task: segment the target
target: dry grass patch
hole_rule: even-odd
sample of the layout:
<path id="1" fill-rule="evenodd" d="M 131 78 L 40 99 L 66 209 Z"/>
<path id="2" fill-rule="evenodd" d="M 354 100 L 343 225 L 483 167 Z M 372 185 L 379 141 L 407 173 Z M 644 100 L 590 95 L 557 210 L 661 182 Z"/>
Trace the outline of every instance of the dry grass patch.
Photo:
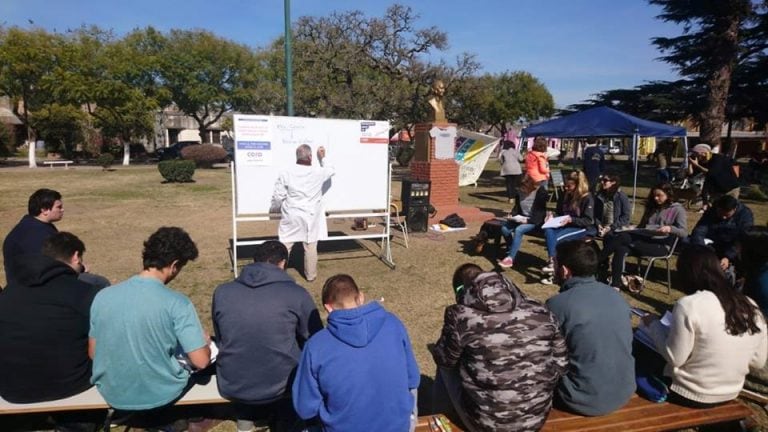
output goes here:
<path id="1" fill-rule="evenodd" d="M 180 226 L 187 230 L 198 245 L 200 257 L 185 268 L 171 286 L 191 297 L 206 328 L 211 330 L 210 307 L 212 292 L 217 285 L 232 278 L 228 247 L 232 235 L 230 174 L 227 169 L 197 170 L 192 184 L 164 184 L 155 166 L 135 166 L 104 172 L 97 168 L 78 167 L 67 170 L 12 168 L 0 170 L 0 232 L 7 233 L 26 211 L 27 197 L 36 189 L 47 186 L 63 193 L 65 214 L 57 228 L 75 233 L 85 242 L 87 249 L 85 258 L 94 272 L 104 275 L 114 282 L 123 280 L 140 270 L 142 242 L 159 226 Z M 348 273 L 356 279 L 368 298 L 382 301 L 384 306 L 402 319 L 409 331 L 422 374 L 431 378 L 435 368 L 426 346 L 437 341 L 442 324 L 443 309 L 454 300 L 450 283 L 454 268 L 465 262 L 473 262 L 488 270 L 495 265 L 495 256 L 468 256 L 463 250 L 463 243 L 479 229 L 481 223 L 473 223 L 466 230 L 442 235 L 411 234 L 409 250 L 404 248 L 397 232 L 392 251 L 397 268 L 392 271 L 378 259 L 379 244 L 371 241 L 360 241 L 361 248 L 350 251 L 322 253 L 335 242 L 321 243 L 319 277 L 314 283 L 306 283 L 293 267 L 288 270 L 314 297 L 319 306 L 319 292 L 325 279 L 335 273 Z M 536 279 L 546 256 L 542 239 L 526 238 L 518 259 L 520 269 L 511 269 L 504 272 L 530 296 L 542 301 L 556 293 L 557 287 L 539 285 Z M 462 204 L 476 206 L 503 214 L 509 210 L 503 194 L 503 184 L 492 164 L 477 188 L 461 188 Z M 660 265 L 651 275 L 648 289 L 639 296 L 624 295 L 630 303 L 657 311 L 668 306 L 682 294 L 675 290 L 667 297 L 664 286 L 656 283 L 665 279 L 665 272 Z M 276 235 L 276 223 L 255 223 L 242 226 L 240 237 Z M 768 220 L 768 207 L 764 203 L 746 202 L 755 212 L 756 221 Z M 330 231 L 347 231 L 352 224 L 351 219 L 329 223 Z M 700 215 L 689 211 L 689 228 L 693 226 Z M 643 208 L 639 205 L 632 222 L 638 221 Z M 638 196 L 644 198 L 648 189 L 640 188 Z M 394 185 L 395 194 L 399 189 L 399 182 Z"/>

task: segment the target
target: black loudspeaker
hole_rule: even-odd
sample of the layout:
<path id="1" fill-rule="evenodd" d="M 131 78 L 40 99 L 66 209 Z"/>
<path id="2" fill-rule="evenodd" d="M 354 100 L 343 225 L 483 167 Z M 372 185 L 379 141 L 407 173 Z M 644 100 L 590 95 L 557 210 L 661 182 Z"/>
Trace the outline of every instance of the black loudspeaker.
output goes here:
<path id="1" fill-rule="evenodd" d="M 427 232 L 429 223 L 429 206 L 412 206 L 408 208 L 406 215 L 406 220 L 409 232 Z"/>
<path id="2" fill-rule="evenodd" d="M 402 180 L 401 199 L 403 207 L 403 211 L 406 216 L 406 221 L 409 231 L 416 232 L 427 232 L 429 223 L 430 191 L 430 181 L 424 181 L 408 179 Z"/>

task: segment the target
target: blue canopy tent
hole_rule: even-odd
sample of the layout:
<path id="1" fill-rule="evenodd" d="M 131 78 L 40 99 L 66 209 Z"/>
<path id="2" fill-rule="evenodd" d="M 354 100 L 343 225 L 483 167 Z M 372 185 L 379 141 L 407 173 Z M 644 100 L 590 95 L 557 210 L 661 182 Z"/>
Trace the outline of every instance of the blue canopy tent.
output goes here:
<path id="1" fill-rule="evenodd" d="M 525 128 L 521 132 L 521 142 L 532 136 L 541 136 L 557 138 L 591 137 L 633 137 L 631 153 L 634 164 L 634 175 L 632 212 L 634 212 L 637 191 L 638 153 L 639 137 L 682 137 L 687 154 L 688 147 L 686 128 L 645 120 L 608 107 L 597 107 L 575 113 L 570 115 L 544 122 Z"/>

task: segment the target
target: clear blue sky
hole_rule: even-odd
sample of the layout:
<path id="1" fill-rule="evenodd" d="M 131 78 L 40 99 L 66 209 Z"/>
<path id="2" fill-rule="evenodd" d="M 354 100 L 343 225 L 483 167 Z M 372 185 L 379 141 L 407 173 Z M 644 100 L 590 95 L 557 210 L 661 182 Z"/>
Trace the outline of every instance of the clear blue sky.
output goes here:
<path id="1" fill-rule="evenodd" d="M 525 70 L 540 79 L 554 96 L 557 106 L 561 107 L 587 99 L 592 93 L 617 88 L 629 88 L 647 81 L 675 79 L 677 75 L 670 66 L 657 60 L 659 53 L 650 42 L 650 37 L 678 35 L 681 28 L 654 19 L 661 10 L 641 0 L 405 0 L 399 3 L 411 6 L 420 16 L 418 27 L 436 26 L 448 34 L 449 49 L 439 55 L 451 62 L 457 54 L 464 51 L 474 53 L 486 72 Z M 122 34 L 138 27 L 153 26 L 162 30 L 174 28 L 203 28 L 227 38 L 256 47 L 263 46 L 283 33 L 283 1 L 277 0 L 100 0 L 0 0 L 0 24 L 28 28 L 34 26 L 61 32 L 85 24 L 95 24 Z M 302 16 L 322 16 L 334 11 L 362 10 L 367 16 L 380 16 L 392 2 L 385 0 L 291 0 L 292 20 Z"/>

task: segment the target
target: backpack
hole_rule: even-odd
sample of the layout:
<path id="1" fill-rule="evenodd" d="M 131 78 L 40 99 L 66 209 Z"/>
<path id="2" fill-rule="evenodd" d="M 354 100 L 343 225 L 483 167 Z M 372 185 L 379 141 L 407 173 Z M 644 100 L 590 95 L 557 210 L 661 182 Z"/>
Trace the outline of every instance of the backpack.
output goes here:
<path id="1" fill-rule="evenodd" d="M 439 223 L 447 226 L 451 228 L 461 228 L 466 227 L 466 223 L 465 223 L 464 219 L 457 214 L 453 213 L 444 218 L 443 220 L 439 221 Z"/>

